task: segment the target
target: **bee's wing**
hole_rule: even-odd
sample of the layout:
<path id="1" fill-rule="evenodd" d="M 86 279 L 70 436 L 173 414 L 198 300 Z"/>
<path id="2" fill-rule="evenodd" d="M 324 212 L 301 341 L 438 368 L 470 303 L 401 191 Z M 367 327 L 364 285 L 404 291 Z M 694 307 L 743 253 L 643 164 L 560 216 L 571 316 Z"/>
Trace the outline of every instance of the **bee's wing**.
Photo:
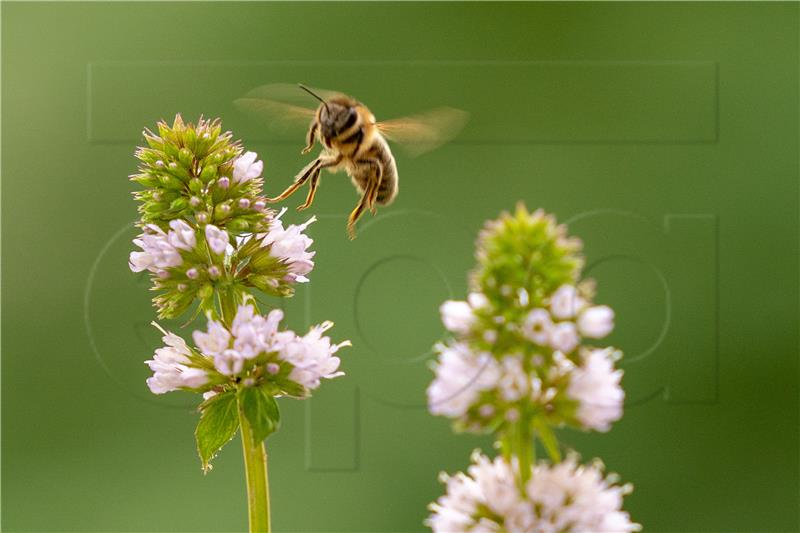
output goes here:
<path id="1" fill-rule="evenodd" d="M 242 97 L 233 102 L 239 109 L 263 119 L 271 129 L 278 131 L 307 129 L 314 116 L 318 103 L 314 98 L 302 90 L 298 85 L 285 83 L 275 83 L 261 86 L 251 90 Z M 318 89 L 311 89 L 322 98 L 326 100 L 340 93 Z"/>
<path id="2" fill-rule="evenodd" d="M 432 150 L 449 141 L 461 130 L 468 120 L 469 113 L 458 109 L 446 107 L 441 107 L 407 117 L 380 122 L 376 124 L 381 134 L 391 141 L 401 144 L 411 156 L 415 156 Z"/>

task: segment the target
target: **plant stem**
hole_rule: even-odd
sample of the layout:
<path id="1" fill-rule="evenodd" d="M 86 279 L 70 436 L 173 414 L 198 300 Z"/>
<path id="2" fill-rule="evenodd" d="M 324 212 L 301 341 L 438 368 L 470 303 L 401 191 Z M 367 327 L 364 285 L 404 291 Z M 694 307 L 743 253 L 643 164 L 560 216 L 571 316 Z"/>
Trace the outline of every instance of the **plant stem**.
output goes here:
<path id="1" fill-rule="evenodd" d="M 535 442 L 531 426 L 531 419 L 527 416 L 522 416 L 519 428 L 519 446 L 518 453 L 519 465 L 521 477 L 521 481 L 523 485 L 530 479 L 531 467 L 535 460 Z"/>
<path id="2" fill-rule="evenodd" d="M 270 508 L 266 450 L 263 442 L 254 442 L 251 428 L 240 404 L 239 409 L 239 417 L 243 450 L 248 500 L 249 529 L 250 533 L 267 533 L 271 532 L 270 521 Z"/>

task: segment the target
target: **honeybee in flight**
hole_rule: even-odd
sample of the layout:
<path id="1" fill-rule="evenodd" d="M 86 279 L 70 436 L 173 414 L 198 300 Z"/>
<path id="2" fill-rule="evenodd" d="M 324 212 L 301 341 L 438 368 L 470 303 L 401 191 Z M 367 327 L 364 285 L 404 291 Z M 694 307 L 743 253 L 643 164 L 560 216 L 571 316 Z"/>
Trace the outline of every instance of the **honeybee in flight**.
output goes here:
<path id="1" fill-rule="evenodd" d="M 453 108 L 443 107 L 409 117 L 381 122 L 377 122 L 371 111 L 362 103 L 341 93 L 308 88 L 302 85 L 271 84 L 256 88 L 235 102 L 239 107 L 269 120 L 274 127 L 293 125 L 299 122 L 307 126 L 306 145 L 300 153 L 308 154 L 318 140 L 323 146 L 321 153 L 297 174 L 292 184 L 278 196 L 266 199 L 270 202 L 283 201 L 309 181 L 309 189 L 306 201 L 296 209 L 303 210 L 312 205 L 322 169 L 335 173 L 343 169 L 347 173 L 361 198 L 348 218 L 347 231 L 350 239 L 355 239 L 355 224 L 366 208 L 375 214 L 377 205 L 389 205 L 398 194 L 398 175 L 395 159 L 386 139 L 404 144 L 413 156 L 435 148 L 451 139 L 466 123 L 467 113 Z M 314 110 L 298 101 L 298 95 L 307 100 L 301 89 L 321 102 Z"/>

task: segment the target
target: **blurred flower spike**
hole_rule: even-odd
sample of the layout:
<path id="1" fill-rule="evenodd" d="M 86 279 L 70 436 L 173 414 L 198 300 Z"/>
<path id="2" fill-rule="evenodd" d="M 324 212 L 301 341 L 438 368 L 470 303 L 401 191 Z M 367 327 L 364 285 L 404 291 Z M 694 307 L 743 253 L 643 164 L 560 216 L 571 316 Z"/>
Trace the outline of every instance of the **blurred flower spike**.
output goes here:
<path id="1" fill-rule="evenodd" d="M 621 417 L 625 394 L 621 387 L 622 371 L 615 366 L 623 354 L 617 349 L 589 344 L 612 333 L 615 313 L 609 306 L 594 304 L 594 281 L 579 279 L 584 262 L 581 241 L 567 235 L 566 228 L 541 210 L 531 213 L 520 203 L 513 214 L 506 213 L 486 223 L 476 242 L 477 265 L 470 275 L 471 292 L 464 301 L 445 301 L 440 308 L 443 324 L 452 336 L 436 346 L 438 357 L 432 366 L 435 376 L 427 391 L 430 413 L 451 418 L 456 431 L 496 434 L 501 456 L 493 462 L 478 454 L 468 476 L 447 477 L 448 494 L 430 507 L 433 512 L 427 523 L 435 531 L 633 531 L 639 529 L 621 509 L 621 495 L 631 489 L 616 489 L 604 482 L 598 468 L 578 466 L 575 453 L 565 463 L 553 428 L 565 426 L 605 432 Z M 556 495 L 571 484 L 586 489 L 586 507 L 569 503 L 576 494 Z M 535 464 L 535 441 L 541 442 L 554 466 Z M 547 506 L 560 501 L 550 512 Z"/>

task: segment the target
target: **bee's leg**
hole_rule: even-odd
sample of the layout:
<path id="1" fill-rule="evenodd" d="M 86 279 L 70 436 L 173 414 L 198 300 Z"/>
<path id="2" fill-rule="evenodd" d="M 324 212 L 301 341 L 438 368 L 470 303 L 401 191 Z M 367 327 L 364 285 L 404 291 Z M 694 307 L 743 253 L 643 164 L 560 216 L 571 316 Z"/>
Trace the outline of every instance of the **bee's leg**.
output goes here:
<path id="1" fill-rule="evenodd" d="M 266 201 L 272 203 L 282 201 L 290 196 L 307 181 L 310 176 L 315 172 L 321 163 L 322 158 L 318 158 L 302 169 L 296 178 L 293 184 L 291 185 L 278 196 L 273 198 L 267 198 Z"/>
<path id="2" fill-rule="evenodd" d="M 347 226 L 347 230 L 350 240 L 354 240 L 356 236 L 355 227 L 356 222 L 361 216 L 366 206 L 366 201 L 368 192 L 366 190 L 361 199 L 354 210 L 351 213 L 348 219 Z"/>
<path id="3" fill-rule="evenodd" d="M 348 234 L 351 240 L 355 239 L 355 223 L 361 216 L 366 207 L 372 208 L 370 205 L 370 198 L 375 196 L 377 194 L 378 186 L 378 180 L 371 180 L 363 194 L 361 199 L 355 209 L 351 213 L 348 219 L 347 228 Z"/>
<path id="4" fill-rule="evenodd" d="M 301 152 L 301 154 L 306 154 L 310 152 L 313 148 L 315 141 L 316 134 L 318 129 L 318 123 L 315 119 L 311 125 L 307 133 L 306 138 L 306 145 Z"/>
<path id="5" fill-rule="evenodd" d="M 366 201 L 367 201 L 366 205 L 374 216 L 376 212 L 375 203 L 383 176 L 383 166 L 378 159 L 367 159 L 358 161 L 358 163 L 372 166 L 374 169 L 374 173 L 373 177 L 370 181 L 370 185 L 365 193 Z"/>
<path id="6" fill-rule="evenodd" d="M 318 168 L 312 176 L 310 181 L 309 190 L 305 203 L 302 205 L 297 207 L 297 210 L 300 211 L 306 209 L 312 205 L 314 199 L 320 176 L 321 169 Z"/>

